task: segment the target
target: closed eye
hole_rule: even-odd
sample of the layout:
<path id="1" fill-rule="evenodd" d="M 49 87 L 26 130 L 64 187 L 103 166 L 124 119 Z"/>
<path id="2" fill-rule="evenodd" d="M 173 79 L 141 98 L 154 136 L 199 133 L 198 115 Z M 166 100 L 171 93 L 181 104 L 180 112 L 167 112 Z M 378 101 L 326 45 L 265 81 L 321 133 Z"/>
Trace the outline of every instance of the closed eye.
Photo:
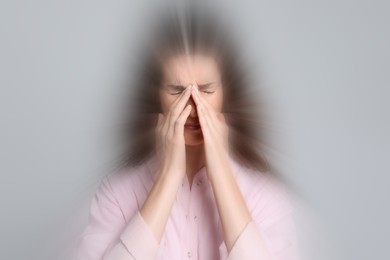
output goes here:
<path id="1" fill-rule="evenodd" d="M 172 95 L 176 96 L 181 94 L 182 92 L 183 91 L 180 91 L 176 92 L 169 94 Z"/>
<path id="2" fill-rule="evenodd" d="M 170 93 L 170 95 L 176 96 L 181 94 L 183 92 L 181 91 L 177 91 L 179 92 Z M 216 91 L 201 91 L 204 93 L 208 94 L 212 94 Z"/>
<path id="3" fill-rule="evenodd" d="M 169 94 L 175 96 L 176 96 L 181 94 L 185 89 L 185 87 L 181 85 L 177 85 L 171 84 L 166 86 L 172 90 L 173 91 Z M 215 82 L 210 82 L 203 84 L 199 84 L 199 90 L 204 93 L 208 95 L 210 95 L 214 93 L 216 91 L 208 91 L 205 89 L 210 89 L 211 87 Z"/>

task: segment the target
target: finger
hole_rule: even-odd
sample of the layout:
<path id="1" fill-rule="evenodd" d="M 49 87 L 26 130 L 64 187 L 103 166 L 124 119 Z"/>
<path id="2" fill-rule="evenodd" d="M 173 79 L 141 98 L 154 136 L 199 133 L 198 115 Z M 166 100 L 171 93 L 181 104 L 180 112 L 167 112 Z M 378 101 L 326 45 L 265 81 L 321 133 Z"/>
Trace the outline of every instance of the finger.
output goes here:
<path id="1" fill-rule="evenodd" d="M 222 113 L 221 113 L 217 115 L 218 119 L 222 122 L 224 122 L 223 116 Z"/>
<path id="2" fill-rule="evenodd" d="M 175 128 L 174 135 L 177 136 L 183 136 L 184 134 L 184 125 L 188 117 L 189 116 L 192 109 L 192 106 L 190 105 L 188 105 L 183 111 L 178 118 L 175 123 Z"/>
<path id="3" fill-rule="evenodd" d="M 162 126 L 163 116 L 161 113 L 158 113 L 157 118 L 156 128 L 156 132 L 159 132 L 160 131 Z"/>
<path id="4" fill-rule="evenodd" d="M 229 134 L 229 129 L 228 125 L 226 121 L 226 119 L 223 113 L 219 113 L 218 116 L 218 117 L 221 121 L 223 130 L 222 128 L 222 134 L 226 135 L 226 138 Z"/>
<path id="5" fill-rule="evenodd" d="M 191 94 L 197 107 L 201 108 L 203 105 L 204 107 L 203 100 L 200 99 L 199 91 L 197 85 L 193 85 L 191 91 L 192 89 Z"/>
<path id="6" fill-rule="evenodd" d="M 214 110 L 213 108 L 202 96 L 196 83 L 195 85 L 194 83 L 193 87 L 193 91 L 192 91 L 195 95 L 199 103 L 201 104 L 206 108 L 210 110 Z"/>
<path id="7" fill-rule="evenodd" d="M 182 98 L 182 97 L 186 95 L 186 91 L 184 91 L 188 88 L 186 88 L 179 96 L 174 102 L 171 107 L 170 111 L 168 112 L 171 112 L 173 107 L 174 107 L 179 103 Z"/>
<path id="8" fill-rule="evenodd" d="M 196 106 L 198 116 L 202 131 L 204 138 L 207 139 L 211 138 L 212 135 L 214 131 L 212 132 L 209 124 L 208 115 L 206 115 L 204 109 L 203 105 L 198 102 L 199 105 Z M 194 99 L 195 101 L 195 98 Z"/>
<path id="9" fill-rule="evenodd" d="M 221 123 L 225 125 L 227 125 L 225 117 L 223 114 L 224 113 L 218 113 L 217 116 Z"/>
<path id="10" fill-rule="evenodd" d="M 166 116 L 164 116 L 161 123 L 161 134 L 165 136 L 168 131 L 169 126 L 168 121 L 168 115 Z"/>
<path id="11" fill-rule="evenodd" d="M 158 112 L 158 116 L 157 125 L 155 129 L 156 145 L 157 148 L 159 148 L 161 144 L 161 134 L 160 134 L 162 126 L 163 118 L 163 114 L 159 113 Z"/>
<path id="12" fill-rule="evenodd" d="M 204 138 L 208 139 L 207 138 L 211 135 L 209 128 L 208 120 L 206 119 L 206 115 L 205 115 L 202 107 L 201 106 L 197 106 L 197 112 L 198 116 L 202 131 Z"/>
<path id="13" fill-rule="evenodd" d="M 193 87 L 193 94 L 194 100 L 197 106 L 197 110 L 199 117 L 199 121 L 201 122 L 202 120 L 203 124 L 202 129 L 205 128 L 209 128 L 209 132 L 213 134 L 220 132 L 216 129 L 219 127 L 216 127 L 214 123 L 217 119 L 218 120 L 215 115 L 215 119 L 212 118 L 212 114 L 215 112 L 209 112 L 209 106 L 204 105 L 208 102 L 203 100 L 203 99 L 199 93 L 197 86 Z"/>
<path id="14" fill-rule="evenodd" d="M 222 132 L 222 136 L 224 137 L 225 142 L 224 144 L 227 149 L 229 149 L 229 135 L 230 135 L 229 131 L 229 127 L 226 121 L 225 115 L 222 113 L 218 114 L 218 115 L 222 123 L 222 128 L 223 128 Z"/>
<path id="15" fill-rule="evenodd" d="M 182 112 L 190 96 L 191 92 L 191 87 L 187 87 L 179 101 L 176 105 L 171 107 L 171 111 L 169 114 L 169 126 L 168 133 L 172 136 L 174 132 L 174 125 L 178 118 Z"/>
<path id="16" fill-rule="evenodd" d="M 191 95 L 191 86 L 188 86 L 183 92 L 180 97 L 180 98 L 176 100 L 173 104 L 170 109 L 170 115 L 174 114 L 175 112 L 179 111 L 178 116 L 182 112 L 186 103 Z"/>
<path id="17" fill-rule="evenodd" d="M 183 91 L 179 97 L 180 98 L 177 98 L 171 106 L 166 117 L 164 118 L 165 120 L 163 124 L 162 131 L 165 135 L 166 134 L 169 132 L 170 124 L 170 119 L 172 115 L 174 109 L 179 103 L 181 101 L 184 99 L 186 99 L 186 95 L 188 95 L 189 94 L 185 92 L 187 91 Z"/>
<path id="18" fill-rule="evenodd" d="M 206 109 L 206 107 L 205 103 L 201 97 L 198 89 L 197 85 L 193 85 L 192 90 L 192 95 L 195 103 L 197 107 L 197 112 L 199 109 L 200 113 L 201 111 Z M 204 110 L 203 112 L 205 112 Z"/>
<path id="19" fill-rule="evenodd" d="M 198 104 L 200 104 L 202 108 L 203 106 L 204 112 L 205 114 L 210 116 L 211 120 L 216 121 L 214 120 L 218 120 L 216 116 L 216 113 L 214 109 L 200 94 L 199 90 L 197 86 L 198 85 L 195 85 L 194 90 L 194 96 L 195 96 L 194 100 L 197 99 Z"/>
<path id="20" fill-rule="evenodd" d="M 163 119 L 163 115 L 160 113 L 158 113 L 157 126 L 157 127 L 161 127 Z"/>

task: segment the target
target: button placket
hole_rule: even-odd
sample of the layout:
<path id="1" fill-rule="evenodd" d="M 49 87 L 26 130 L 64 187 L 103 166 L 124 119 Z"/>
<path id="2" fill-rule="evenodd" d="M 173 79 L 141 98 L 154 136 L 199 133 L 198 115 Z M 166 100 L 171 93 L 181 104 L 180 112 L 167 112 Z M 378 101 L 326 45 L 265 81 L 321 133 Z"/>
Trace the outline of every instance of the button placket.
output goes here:
<path id="1" fill-rule="evenodd" d="M 189 240 L 188 248 L 187 257 L 189 260 L 192 256 L 193 248 L 193 237 L 197 234 L 193 232 L 194 230 L 192 221 L 193 209 L 194 204 L 193 197 L 194 193 L 195 193 L 194 189 L 191 189 L 190 196 L 189 210 L 187 215 L 186 216 L 187 225 L 189 228 L 189 233 L 188 231 L 189 236 Z"/>
<path id="2" fill-rule="evenodd" d="M 188 228 L 191 209 L 191 196 L 189 184 L 187 177 L 185 177 L 182 183 L 182 188 L 181 190 L 183 198 L 183 209 L 186 214 L 185 215 L 184 226 Z M 186 259 L 190 259 L 192 255 L 191 252 L 191 237 L 193 234 L 186 229 L 187 230 L 183 230 L 186 239 L 187 245 L 186 251 L 182 252 L 184 253 L 184 258 Z"/>
<path id="3" fill-rule="evenodd" d="M 190 199 L 191 203 L 190 204 L 189 213 L 187 222 L 189 226 L 190 230 L 190 249 L 187 253 L 187 258 L 189 259 L 190 258 L 197 259 L 198 255 L 197 256 L 198 242 L 198 222 L 199 216 L 198 216 L 200 208 L 200 198 L 203 187 L 204 186 L 202 178 L 199 178 L 199 174 L 196 178 L 198 178 L 199 179 L 194 179 L 197 185 L 191 190 Z"/>
<path id="4" fill-rule="evenodd" d="M 185 183 L 183 191 L 185 191 L 188 201 L 186 209 L 186 216 L 185 222 L 188 228 L 187 237 L 188 241 L 187 248 L 185 255 L 187 259 L 198 259 L 198 235 L 199 217 L 198 215 L 200 211 L 200 203 L 202 203 L 201 198 L 200 198 L 205 186 L 203 179 L 204 179 L 203 174 L 206 172 L 202 172 L 196 176 L 193 180 L 196 184 L 190 190 L 190 185 L 188 181 L 185 181 Z"/>

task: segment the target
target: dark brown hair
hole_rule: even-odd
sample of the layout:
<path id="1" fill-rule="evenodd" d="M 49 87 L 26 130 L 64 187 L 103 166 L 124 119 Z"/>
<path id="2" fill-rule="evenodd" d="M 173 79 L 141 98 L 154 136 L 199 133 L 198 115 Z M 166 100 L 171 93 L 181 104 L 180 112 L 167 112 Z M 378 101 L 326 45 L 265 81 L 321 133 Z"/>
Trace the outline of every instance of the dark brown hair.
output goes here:
<path id="1" fill-rule="evenodd" d="M 119 160 L 119 167 L 131 165 L 140 165 L 155 153 L 155 137 L 154 132 L 158 113 L 162 112 L 158 91 L 162 79 L 161 62 L 166 56 L 182 53 L 195 53 L 199 52 L 214 55 L 219 65 L 222 77 L 222 84 L 224 89 L 223 112 L 229 126 L 231 155 L 243 165 L 253 169 L 265 172 L 269 170 L 269 165 L 262 152 L 262 126 L 261 105 L 250 90 L 250 85 L 240 61 L 239 56 L 236 52 L 237 48 L 232 38 L 212 14 L 192 9 L 184 14 L 184 19 L 180 21 L 177 15 L 167 14 L 159 21 L 150 43 L 139 55 L 142 60 L 136 74 L 135 80 L 130 88 L 131 95 L 126 97 L 126 124 L 123 128 L 121 140 L 125 148 L 123 155 Z"/>

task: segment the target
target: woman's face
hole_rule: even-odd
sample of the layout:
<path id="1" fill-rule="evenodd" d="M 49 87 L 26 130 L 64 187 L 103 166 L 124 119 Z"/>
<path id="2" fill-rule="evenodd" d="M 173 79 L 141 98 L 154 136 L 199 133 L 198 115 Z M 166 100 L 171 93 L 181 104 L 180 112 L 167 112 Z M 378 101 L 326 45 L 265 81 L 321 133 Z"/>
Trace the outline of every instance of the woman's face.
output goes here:
<path id="1" fill-rule="evenodd" d="M 216 61 L 212 56 L 202 55 L 193 55 L 189 56 L 183 55 L 177 55 L 165 60 L 163 64 L 163 77 L 162 84 L 159 95 L 164 115 L 167 115 L 171 106 L 180 95 L 183 90 L 191 84 L 197 84 L 200 92 L 206 102 L 207 102 L 213 107 L 216 112 L 221 112 L 223 100 L 223 88 L 221 84 L 221 74 Z M 203 137 L 201 128 L 193 129 L 184 127 L 184 132 L 185 144 L 193 146 L 203 144 Z M 191 105 L 193 109 L 187 119 L 185 124 L 190 124 L 192 123 L 199 124 L 199 121 L 196 108 L 192 95 L 188 100 L 186 105 Z"/>

